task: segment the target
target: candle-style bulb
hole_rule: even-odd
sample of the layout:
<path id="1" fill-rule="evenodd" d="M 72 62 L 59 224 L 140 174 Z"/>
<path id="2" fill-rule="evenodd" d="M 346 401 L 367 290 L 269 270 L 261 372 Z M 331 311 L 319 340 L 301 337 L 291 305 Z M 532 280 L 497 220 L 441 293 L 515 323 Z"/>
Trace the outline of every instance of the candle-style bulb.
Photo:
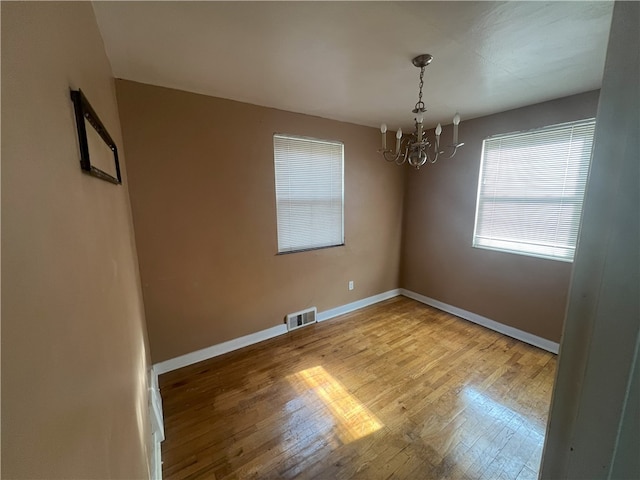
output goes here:
<path id="1" fill-rule="evenodd" d="M 436 136 L 440 136 L 442 132 L 442 128 L 440 123 L 439 122 L 435 130 L 435 132 Z"/>
<path id="2" fill-rule="evenodd" d="M 380 128 L 381 133 L 382 145 L 382 150 L 386 152 L 387 146 L 386 134 L 387 130 L 387 125 L 383 123 Z"/>
<path id="3" fill-rule="evenodd" d="M 402 138 L 402 132 L 401 128 L 398 128 L 396 135 L 397 140 Z"/>
<path id="4" fill-rule="evenodd" d="M 457 112 L 454 116 L 453 121 L 454 126 L 453 129 L 453 145 L 458 145 L 458 126 L 460 122 L 460 116 Z"/>

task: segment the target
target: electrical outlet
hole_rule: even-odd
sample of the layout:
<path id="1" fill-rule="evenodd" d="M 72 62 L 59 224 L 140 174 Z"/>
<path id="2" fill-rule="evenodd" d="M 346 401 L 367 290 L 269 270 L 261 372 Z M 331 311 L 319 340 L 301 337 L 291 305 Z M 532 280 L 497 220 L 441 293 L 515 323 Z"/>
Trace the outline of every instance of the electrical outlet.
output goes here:
<path id="1" fill-rule="evenodd" d="M 354 288 L 354 281 L 349 281 L 348 286 L 349 290 L 353 290 Z"/>

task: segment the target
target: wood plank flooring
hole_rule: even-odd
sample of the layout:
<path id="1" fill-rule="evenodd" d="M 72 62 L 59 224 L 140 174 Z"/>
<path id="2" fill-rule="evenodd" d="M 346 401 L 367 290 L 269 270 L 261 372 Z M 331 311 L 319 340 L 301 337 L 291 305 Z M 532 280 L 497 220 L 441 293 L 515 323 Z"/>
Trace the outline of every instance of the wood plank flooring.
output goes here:
<path id="1" fill-rule="evenodd" d="M 537 478 L 555 368 L 554 355 L 401 296 L 385 302 L 160 376 L 164 410 L 166 439 L 162 446 L 164 480 L 195 479 L 503 479 L 521 480 Z"/>

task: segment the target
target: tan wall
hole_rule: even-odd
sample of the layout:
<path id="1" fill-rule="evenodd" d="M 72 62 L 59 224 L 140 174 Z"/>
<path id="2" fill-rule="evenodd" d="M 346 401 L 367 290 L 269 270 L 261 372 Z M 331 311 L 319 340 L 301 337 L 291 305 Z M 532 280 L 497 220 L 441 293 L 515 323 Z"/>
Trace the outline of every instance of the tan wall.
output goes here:
<path id="1" fill-rule="evenodd" d="M 126 185 L 119 187 L 81 173 L 77 137 L 69 87 L 82 88 L 119 146 L 122 144 L 113 80 L 90 2 L 50 3 L 2 2 L 2 385 L 2 478 L 148 478 L 146 444 L 148 436 L 146 377 L 148 363 L 144 317 Z"/>
<path id="2" fill-rule="evenodd" d="M 472 248 L 472 242 L 478 179 L 483 139 L 491 135 L 534 128 L 596 116 L 598 92 L 590 92 L 464 122 L 460 125 L 460 140 L 466 144 L 452 160 L 441 160 L 418 171 L 407 171 L 406 185 L 401 273 L 401 283 L 404 288 L 556 342 L 560 341 L 572 264 L 482 249 Z M 445 129 L 445 134 L 450 134 L 450 126 Z"/>
<path id="3" fill-rule="evenodd" d="M 385 162 L 376 152 L 380 136 L 375 129 L 174 90 L 120 80 L 116 84 L 129 167 L 130 188 L 152 357 L 155 363 L 283 323 L 284 315 L 313 305 L 323 311 L 398 287 L 403 178 L 401 169 Z M 345 149 L 345 246 L 277 256 L 277 239 L 272 135 L 276 132 L 344 141 Z M 348 280 L 355 280 L 355 290 L 347 291 Z"/>

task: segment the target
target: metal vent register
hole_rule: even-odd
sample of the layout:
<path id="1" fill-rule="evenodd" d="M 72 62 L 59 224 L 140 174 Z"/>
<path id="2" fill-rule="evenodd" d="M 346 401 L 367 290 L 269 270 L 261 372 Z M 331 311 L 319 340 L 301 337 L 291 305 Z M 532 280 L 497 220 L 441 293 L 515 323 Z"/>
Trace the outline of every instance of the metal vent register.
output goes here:
<path id="1" fill-rule="evenodd" d="M 286 315 L 286 321 L 288 330 L 291 331 L 313 323 L 316 323 L 317 311 L 316 307 L 311 307 L 311 308 L 297 312 Z"/>

